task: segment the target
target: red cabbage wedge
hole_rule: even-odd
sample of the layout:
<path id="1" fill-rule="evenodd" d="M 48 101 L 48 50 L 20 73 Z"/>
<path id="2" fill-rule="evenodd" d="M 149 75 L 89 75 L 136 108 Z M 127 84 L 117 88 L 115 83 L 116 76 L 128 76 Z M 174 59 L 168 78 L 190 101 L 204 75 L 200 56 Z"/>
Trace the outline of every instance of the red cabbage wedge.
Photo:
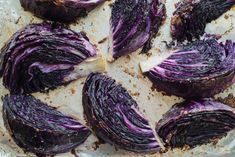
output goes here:
<path id="1" fill-rule="evenodd" d="M 49 106 L 37 99 L 32 96 L 16 95 L 11 95 L 3 97 L 3 117 L 5 126 L 16 143 L 18 145 L 25 150 L 32 152 L 39 155 L 54 155 L 54 154 L 66 152 L 76 147 L 84 142 L 91 133 L 91 131 L 76 120 L 70 117 L 64 115 L 60 112 Z"/>
<path id="2" fill-rule="evenodd" d="M 20 0 L 20 2 L 23 8 L 27 11 L 29 11 L 35 14 L 36 16 L 44 18 L 49 20 L 63 22 L 71 22 L 75 21 L 75 19 L 79 17 L 84 16 L 88 13 L 87 12 L 93 9 L 100 4 L 107 0 Z"/>
<path id="3" fill-rule="evenodd" d="M 185 146 L 194 147 L 198 145 L 205 144 L 212 142 L 221 138 L 227 134 L 227 133 L 235 128 L 235 109 L 231 107 L 221 103 L 207 100 L 200 100 L 196 101 L 190 101 L 181 103 L 174 106 L 165 114 L 164 114 L 162 119 L 157 123 L 156 129 L 157 133 L 163 140 L 166 144 L 166 146 L 175 147 L 183 147 Z"/>
<path id="4" fill-rule="evenodd" d="M 197 41 L 180 47 L 167 58 L 159 64 L 156 63 L 157 58 L 153 58 L 146 62 L 140 64 L 142 71 L 153 83 L 156 87 L 158 89 L 165 92 L 166 94 L 179 96 L 185 98 L 210 97 L 220 92 L 221 92 L 234 83 L 235 79 L 235 43 L 229 40 L 224 43 L 220 43 L 214 39 L 204 39 L 206 40 Z"/>
<path id="5" fill-rule="evenodd" d="M 72 81 L 87 75 L 91 72 L 98 71 L 103 71 L 105 68 L 105 62 L 101 55 L 98 54 L 96 47 L 89 42 L 89 40 L 84 33 L 77 33 L 61 26 L 56 26 L 49 24 L 31 24 L 16 32 L 1 50 L 0 63 L 0 74 L 3 78 L 4 86 L 9 89 L 11 93 L 17 94 L 18 93 L 29 93 L 41 91 L 42 92 L 48 89 L 53 89 L 58 86 L 67 84 Z"/>
<path id="6" fill-rule="evenodd" d="M 120 85 L 116 84 L 115 80 L 105 75 L 98 73 L 91 73 L 88 77 L 84 86 L 83 91 L 83 105 L 86 117 L 93 130 L 99 139 L 117 147 L 123 149 L 136 152 L 148 152 L 157 151 L 161 149 L 155 138 L 153 131 L 150 127 L 147 120 L 139 113 L 138 109 L 137 104 L 124 88 Z"/>
<path id="7" fill-rule="evenodd" d="M 233 0 L 181 0 L 180 2 L 176 4 L 176 10 L 173 14 L 173 16 L 171 20 L 171 32 L 173 39 L 175 39 L 179 41 L 190 40 L 194 38 L 198 38 L 202 35 L 203 35 L 205 30 L 206 24 L 211 22 L 211 21 L 215 20 L 230 9 L 235 5 L 235 1 Z"/>
<path id="8" fill-rule="evenodd" d="M 157 33 L 166 16 L 166 12 L 165 5 L 159 0 L 117 0 L 114 4 L 112 9 L 111 22 L 111 39 L 110 48 L 111 54 L 113 58 L 117 58 L 128 54 L 133 52 L 143 46 L 142 52 L 147 52 L 151 47 L 151 40 Z"/>

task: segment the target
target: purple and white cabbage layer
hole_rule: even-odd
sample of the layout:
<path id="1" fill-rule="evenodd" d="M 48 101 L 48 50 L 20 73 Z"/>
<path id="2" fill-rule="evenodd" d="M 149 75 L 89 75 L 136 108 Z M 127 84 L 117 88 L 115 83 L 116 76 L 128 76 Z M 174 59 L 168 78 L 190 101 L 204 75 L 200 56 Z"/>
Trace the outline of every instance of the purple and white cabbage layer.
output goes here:
<path id="1" fill-rule="evenodd" d="M 20 0 L 20 2 L 23 8 L 27 11 L 29 11 L 35 14 L 36 16 L 44 18 L 49 20 L 63 22 L 71 22 L 75 20 L 75 19 L 79 17 L 84 16 L 88 13 L 87 12 L 93 9 L 100 4 L 107 0 Z"/>
<path id="2" fill-rule="evenodd" d="M 167 58 L 158 65 L 157 62 L 158 58 L 152 58 L 148 61 L 144 62 L 140 64 L 142 72 L 152 81 L 156 88 L 164 92 L 169 95 L 174 95 L 186 98 L 209 97 L 221 92 L 234 83 L 235 79 L 235 45 L 232 41 L 228 40 L 224 43 L 220 43 L 215 39 L 206 39 L 204 40 L 196 41 L 187 45 L 180 47 L 175 51 Z"/>
<path id="3" fill-rule="evenodd" d="M 29 151 L 39 155 L 52 155 L 67 152 L 81 144 L 86 140 L 91 133 L 91 131 L 76 120 L 74 118 L 66 116 L 60 112 L 55 110 L 55 108 L 51 107 L 37 99 L 32 96 L 16 95 L 12 95 L 10 96 L 5 96 L 3 99 L 3 115 L 4 123 L 7 129 L 14 140 L 16 144 L 26 151 Z"/>
<path id="4" fill-rule="evenodd" d="M 110 54 L 113 58 L 117 58 L 131 53 L 143 46 L 142 52 L 147 52 L 151 47 L 151 42 L 152 38 L 156 35 L 166 16 L 166 9 L 164 4 L 159 0 L 117 0 L 114 4 L 112 9 L 111 18 L 111 33 Z"/>
<path id="5" fill-rule="evenodd" d="M 171 20 L 171 32 L 173 39 L 175 39 L 179 41 L 190 40 L 194 38 L 198 38 L 202 35 L 203 35 L 205 30 L 206 24 L 211 22 L 211 21 L 215 20 L 230 9 L 235 5 L 235 1 L 233 0 L 181 0 L 180 2 L 176 4 L 176 10 L 173 14 L 173 16 Z"/>
<path id="6" fill-rule="evenodd" d="M 165 114 L 164 114 L 162 119 L 157 123 L 156 130 L 157 133 L 162 139 L 165 142 L 166 146 L 170 146 L 171 148 L 188 146 L 193 147 L 197 145 L 206 144 L 212 142 L 221 138 L 227 134 L 231 130 L 235 129 L 235 109 L 222 103 L 213 101 L 205 100 L 200 100 L 196 101 L 189 101 L 178 104 L 174 106 Z"/>
<path id="7" fill-rule="evenodd" d="M 89 40 L 84 33 L 77 33 L 61 26 L 54 26 L 50 24 L 31 24 L 16 32 L 1 50 L 0 59 L 0 74 L 3 78 L 3 83 L 5 87 L 9 89 L 11 93 L 23 93 L 42 92 L 48 89 L 53 89 L 58 86 L 67 84 L 72 81 L 84 76 L 86 76 L 92 72 L 97 71 L 103 71 L 105 68 L 105 63 L 103 58 L 98 53 L 96 47 L 89 42 Z"/>
<path id="8" fill-rule="evenodd" d="M 139 112 L 137 104 L 124 88 L 116 83 L 115 80 L 105 75 L 98 73 L 93 73 L 88 76 L 83 89 L 83 105 L 85 114 L 87 118 L 88 122 L 99 139 L 117 147 L 123 149 L 136 152 L 152 152 L 159 151 L 160 147 L 148 122 Z"/>

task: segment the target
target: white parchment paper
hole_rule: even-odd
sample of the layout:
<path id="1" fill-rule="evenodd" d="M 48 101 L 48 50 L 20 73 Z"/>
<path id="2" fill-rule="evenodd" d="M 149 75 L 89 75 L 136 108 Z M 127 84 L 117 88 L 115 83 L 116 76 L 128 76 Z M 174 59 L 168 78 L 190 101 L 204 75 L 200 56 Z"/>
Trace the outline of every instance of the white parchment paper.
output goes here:
<path id="1" fill-rule="evenodd" d="M 133 97 L 138 103 L 142 113 L 144 113 L 153 126 L 172 105 L 178 102 L 182 101 L 182 99 L 174 96 L 165 96 L 159 92 L 153 91 L 151 89 L 152 84 L 149 80 L 144 78 L 141 74 L 138 66 L 139 62 L 147 59 L 147 55 L 139 55 L 138 51 L 130 55 L 119 59 L 115 62 L 108 65 L 108 74 L 114 78 L 132 93 Z M 211 144 L 205 145 L 189 150 L 180 150 L 176 149 L 163 154 L 158 153 L 154 154 L 140 154 L 132 153 L 122 150 L 116 150 L 111 146 L 107 144 L 99 145 L 99 149 L 95 147 L 95 142 L 98 141 L 96 137 L 91 135 L 85 143 L 77 148 L 76 147 L 76 152 L 79 157 L 122 157 L 206 157 L 235 157 L 235 132 L 231 132 L 227 137 L 223 138 L 220 142 L 215 145 Z M 85 78 L 83 78 L 68 85 L 49 92 L 49 94 L 36 93 L 34 96 L 53 106 L 59 107 L 59 110 L 78 119 L 81 123 L 85 124 L 83 116 L 82 99 L 82 89 Z M 80 19 L 77 24 L 73 24 L 69 27 L 76 31 L 85 31 L 92 42 L 97 44 L 99 49 L 102 54 L 107 55 L 108 49 L 108 40 L 101 44 L 97 43 L 108 36 L 109 31 L 110 5 L 111 1 L 109 1 L 94 10 L 85 18 Z M 30 13 L 26 12 L 22 9 L 18 0 L 0 0 L 0 46 L 1 48 L 11 35 L 19 29 L 30 23 L 37 23 L 42 21 L 34 16 Z M 154 40 L 154 48 L 151 50 L 152 56 L 159 56 L 159 62 L 167 55 L 167 51 L 165 45 L 162 41 L 171 41 L 170 32 L 170 19 L 174 10 L 174 4 L 179 0 L 167 0 L 166 4 L 167 12 L 167 19 L 164 25 L 160 30 L 160 36 Z M 223 35 L 222 40 L 231 39 L 235 39 L 235 31 L 234 27 L 235 23 L 235 9 L 232 9 L 218 19 L 207 25 L 206 32 L 211 33 L 217 33 Z M 32 154 L 25 154 L 10 138 L 3 124 L 2 118 L 2 114 L 0 111 L 0 157 L 20 157 L 35 156 Z M 235 84 L 224 92 L 215 97 L 225 97 L 230 93 L 235 94 Z M 2 80 L 0 80 L 0 96 L 3 96 L 9 92 L 2 86 Z M 70 153 L 60 154 L 56 156 L 60 157 L 73 157 L 74 155 Z M 0 101 L 0 108 L 2 108 L 2 101 Z"/>

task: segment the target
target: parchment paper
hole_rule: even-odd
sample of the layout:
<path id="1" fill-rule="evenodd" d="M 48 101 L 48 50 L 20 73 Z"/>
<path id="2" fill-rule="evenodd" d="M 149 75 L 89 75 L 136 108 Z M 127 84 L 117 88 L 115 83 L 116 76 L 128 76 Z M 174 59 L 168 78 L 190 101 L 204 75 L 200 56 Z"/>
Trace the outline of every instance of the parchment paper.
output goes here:
<path id="1" fill-rule="evenodd" d="M 138 64 L 148 58 L 146 55 L 139 55 L 139 51 L 138 51 L 128 56 L 123 57 L 108 65 L 108 74 L 114 78 L 132 93 L 133 97 L 138 103 L 141 111 L 150 121 L 153 126 L 172 105 L 183 100 L 174 96 L 164 96 L 162 93 L 151 90 L 152 83 L 141 75 Z M 205 145 L 189 150 L 180 150 L 176 149 L 163 154 L 159 153 L 153 154 L 140 154 L 132 153 L 122 150 L 117 150 L 113 147 L 107 144 L 102 144 L 97 148 L 95 142 L 99 140 L 92 134 L 84 144 L 76 148 L 76 154 L 80 157 L 122 157 L 120 156 L 127 157 L 217 157 L 221 156 L 228 157 L 235 157 L 235 132 L 231 132 L 227 137 L 222 139 L 219 143 Z M 85 78 L 83 78 L 68 85 L 49 92 L 49 94 L 36 93 L 34 96 L 51 105 L 59 107 L 59 110 L 78 119 L 81 123 L 85 124 L 81 99 L 82 95 L 82 89 Z M 110 8 L 109 4 L 113 1 L 109 1 L 94 10 L 85 18 L 80 19 L 77 24 L 73 24 L 69 27 L 76 31 L 85 31 L 92 42 L 96 43 L 101 53 L 107 56 L 108 48 L 108 40 L 101 44 L 97 43 L 109 35 L 109 28 Z M 1 48 L 11 35 L 19 29 L 30 23 L 37 23 L 42 21 L 34 16 L 30 13 L 26 12 L 22 9 L 18 0 L 0 0 L 0 46 Z M 162 41 L 171 41 L 170 32 L 170 20 L 172 13 L 174 10 L 174 4 L 179 0 L 167 0 L 166 4 L 167 12 L 167 19 L 164 25 L 160 30 L 160 35 L 154 41 L 154 47 L 151 51 L 152 56 L 159 56 L 159 62 L 167 55 L 167 51 L 165 45 Z M 217 33 L 223 35 L 222 40 L 231 39 L 235 39 L 235 31 L 234 27 L 235 23 L 235 9 L 232 9 L 218 19 L 207 25 L 206 32 L 211 33 Z M 0 111 L 0 157 L 17 157 L 35 156 L 31 153 L 26 154 L 12 141 L 4 127 L 2 119 L 2 114 Z M 235 84 L 224 92 L 216 96 L 215 98 L 221 97 L 224 98 L 230 93 L 235 94 Z M 0 80 L 0 96 L 3 96 L 9 92 L 2 86 L 2 80 Z M 59 157 L 73 157 L 74 155 L 70 153 L 56 155 Z M 0 101 L 0 108 L 2 108 L 2 101 Z"/>

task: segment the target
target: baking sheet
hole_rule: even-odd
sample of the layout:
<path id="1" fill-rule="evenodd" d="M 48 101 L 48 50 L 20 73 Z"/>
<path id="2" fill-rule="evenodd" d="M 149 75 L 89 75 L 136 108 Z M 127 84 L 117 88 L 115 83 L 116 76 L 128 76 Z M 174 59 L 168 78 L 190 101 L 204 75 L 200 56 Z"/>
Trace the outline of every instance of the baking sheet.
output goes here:
<path id="1" fill-rule="evenodd" d="M 156 91 L 152 91 L 150 81 L 143 77 L 140 72 L 138 64 L 148 58 L 146 55 L 139 55 L 139 51 L 138 51 L 128 56 L 123 57 L 108 65 L 108 74 L 114 78 L 124 86 L 132 94 L 134 99 L 138 102 L 140 109 L 150 121 L 151 125 L 154 125 L 161 118 L 162 114 L 169 110 L 172 105 L 183 100 L 174 96 L 166 96 L 161 93 Z M 202 146 L 189 150 L 182 150 L 176 149 L 163 154 L 158 153 L 152 154 L 140 154 L 132 153 L 122 150 L 115 150 L 115 148 L 107 144 L 104 144 L 97 146 L 96 142 L 98 141 L 96 137 L 92 135 L 88 139 L 84 144 L 76 148 L 76 154 L 80 157 L 109 157 L 119 157 L 123 156 L 128 157 L 180 157 L 217 157 L 221 156 L 228 157 L 234 157 L 235 151 L 235 131 L 230 133 L 227 137 L 222 139 L 218 144 L 210 144 Z M 78 119 L 81 123 L 85 124 L 81 99 L 82 95 L 82 89 L 85 78 L 83 78 L 68 85 L 49 92 L 49 94 L 36 93 L 34 96 L 53 106 L 59 107 L 59 110 Z M 101 53 L 107 56 L 108 48 L 108 40 L 101 44 L 97 44 L 101 40 L 108 37 L 109 33 L 109 19 L 111 10 L 109 5 L 113 1 L 109 1 L 94 10 L 85 18 L 80 19 L 77 23 L 70 26 L 74 31 L 85 31 L 92 42 L 96 43 Z M 37 23 L 42 21 L 35 17 L 30 13 L 26 12 L 22 9 L 18 0 L 0 0 L 0 47 L 2 47 L 12 34 L 19 29 L 30 23 Z M 174 9 L 174 4 L 180 0 L 166 0 L 167 15 L 167 19 L 164 25 L 160 30 L 160 36 L 154 40 L 154 48 L 150 51 L 151 55 L 149 56 L 159 56 L 159 62 L 167 55 L 165 44 L 161 41 L 171 41 L 170 32 L 170 18 Z M 234 27 L 235 23 L 235 9 L 232 9 L 218 19 L 207 25 L 206 32 L 211 33 L 217 33 L 223 35 L 221 40 L 231 39 L 235 39 L 235 31 Z M 20 157 L 35 156 L 31 153 L 26 154 L 18 147 L 14 143 L 10 138 L 4 127 L 2 119 L 2 114 L 0 111 L 0 157 Z M 230 93 L 235 94 L 235 85 L 234 85 L 222 93 L 214 97 L 216 98 L 220 97 L 225 98 Z M 2 80 L 0 80 L 0 96 L 3 96 L 9 92 L 2 86 Z M 56 155 L 59 157 L 71 157 L 76 156 L 70 152 L 68 153 Z M 0 100 L 0 108 L 2 108 L 2 103 Z"/>

